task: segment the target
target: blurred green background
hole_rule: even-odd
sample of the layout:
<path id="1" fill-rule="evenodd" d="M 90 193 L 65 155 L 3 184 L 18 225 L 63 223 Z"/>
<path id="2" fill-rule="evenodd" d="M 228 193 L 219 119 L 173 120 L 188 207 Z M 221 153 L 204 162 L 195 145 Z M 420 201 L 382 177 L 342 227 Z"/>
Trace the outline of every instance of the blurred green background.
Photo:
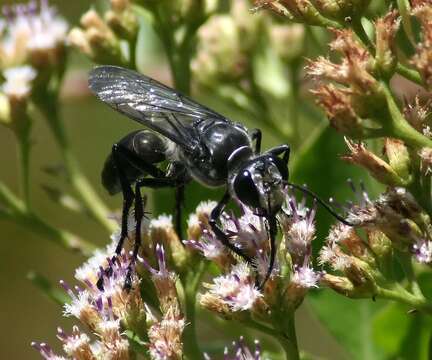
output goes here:
<path id="1" fill-rule="evenodd" d="M 9 222 L 0 222 L 1 259 L 0 266 L 2 296 L 0 302 L 0 321 L 2 325 L 0 340 L 0 359 L 37 359 L 41 356 L 29 346 L 32 340 L 45 342 L 58 349 L 58 342 L 55 338 L 56 326 L 63 326 L 69 329 L 75 322 L 62 317 L 62 309 L 47 298 L 27 280 L 28 271 L 35 271 L 44 275 L 56 285 L 61 278 L 72 284 L 74 269 L 82 263 L 84 258 L 67 252 L 50 242 L 35 236 Z M 135 123 L 127 120 L 96 101 L 86 90 L 86 72 L 92 65 L 72 51 L 71 64 L 64 84 L 62 114 L 76 154 L 85 173 L 112 210 L 118 209 L 121 204 L 121 197 L 109 197 L 100 184 L 99 179 L 101 168 L 112 144 L 129 131 L 137 127 Z M 104 245 L 109 239 L 108 235 L 94 222 L 72 212 L 60 211 L 57 205 L 50 200 L 41 186 L 46 184 L 68 188 L 62 179 L 53 177 L 43 170 L 47 166 L 60 165 L 60 157 L 45 122 L 36 117 L 32 133 L 33 149 L 31 162 L 32 180 L 32 202 L 43 217 L 50 220 L 52 224 L 68 229 L 99 246 Z M 331 190 L 338 188 L 340 197 L 348 194 L 348 188 L 340 188 L 347 176 L 353 173 L 353 167 L 345 166 L 346 171 L 332 170 L 331 163 L 340 161 L 334 156 L 343 151 L 342 139 L 328 130 L 319 133 L 322 122 L 314 120 L 305 123 L 303 134 L 317 130 L 319 137 L 313 148 L 319 152 L 307 148 L 303 150 L 301 162 L 297 161 L 292 167 L 292 177 L 299 182 L 307 182 L 311 188 L 319 192 L 325 198 L 335 194 Z M 298 312 L 298 336 L 301 348 L 314 354 L 333 359 L 349 358 L 346 354 L 320 324 L 306 304 Z M 0 131 L 0 149 L 1 179 L 14 191 L 18 191 L 15 141 L 11 132 L 2 127 Z M 164 63 L 158 56 L 158 47 L 150 31 L 142 51 L 141 67 L 146 73 L 163 81 L 169 81 L 168 69 L 154 64 Z M 88 1 L 77 0 L 70 2 L 57 0 L 52 2 L 73 26 L 77 24 L 80 16 L 92 3 Z M 205 97 L 202 101 L 246 124 L 247 120 L 230 113 L 219 103 L 209 103 Z M 264 130 L 264 149 L 281 141 Z M 210 331 L 218 333 L 218 329 L 209 329 L 208 325 L 201 323 L 203 340 Z M 332 310 L 335 317 L 346 316 L 336 308 Z M 210 192 L 206 192 L 193 197 L 207 199 Z M 329 216 L 321 211 L 319 217 L 329 222 Z M 308 139 L 297 139 L 300 145 Z M 226 344 L 230 343 L 234 339 L 227 339 Z M 255 127 L 260 124 L 248 124 Z M 366 306 L 365 311 L 371 310 Z"/>

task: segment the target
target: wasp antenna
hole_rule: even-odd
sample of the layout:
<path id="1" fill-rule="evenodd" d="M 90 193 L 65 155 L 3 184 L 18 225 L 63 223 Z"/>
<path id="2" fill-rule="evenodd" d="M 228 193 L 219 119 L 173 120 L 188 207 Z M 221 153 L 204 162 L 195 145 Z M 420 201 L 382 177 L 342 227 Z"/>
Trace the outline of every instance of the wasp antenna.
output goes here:
<path id="1" fill-rule="evenodd" d="M 346 225 L 353 226 L 355 225 L 344 218 L 335 212 L 335 210 L 319 197 L 315 193 L 303 186 L 287 182 L 287 185 L 295 189 L 299 190 L 305 194 L 310 196 L 318 203 L 322 206 L 333 216 L 339 221 Z"/>

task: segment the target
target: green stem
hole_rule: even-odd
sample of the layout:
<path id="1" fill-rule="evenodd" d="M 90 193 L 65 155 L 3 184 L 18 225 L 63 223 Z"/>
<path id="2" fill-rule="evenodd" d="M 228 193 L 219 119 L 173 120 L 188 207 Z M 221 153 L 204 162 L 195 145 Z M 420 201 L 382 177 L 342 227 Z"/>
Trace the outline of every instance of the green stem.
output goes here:
<path id="1" fill-rule="evenodd" d="M 401 252 L 397 252 L 397 257 L 402 267 L 408 281 L 410 293 L 411 291 L 415 297 L 416 296 L 420 298 L 424 298 L 423 292 L 422 291 L 417 281 L 414 271 L 412 261 L 412 257 L 410 254 Z"/>
<path id="2" fill-rule="evenodd" d="M 381 81 L 382 88 L 387 102 L 387 104 L 389 115 L 386 120 L 388 121 L 384 125 L 385 129 L 389 131 L 389 132 L 393 137 L 401 139 L 409 145 L 417 148 L 426 147 L 432 147 L 432 140 L 423 135 L 413 128 L 405 119 L 400 111 L 395 99 L 389 86 L 387 82 Z"/>
<path id="3" fill-rule="evenodd" d="M 78 195 L 80 200 L 88 210 L 92 217 L 105 227 L 107 231 L 112 232 L 116 229 L 116 225 L 112 221 L 108 219 L 109 210 L 96 193 L 82 172 L 70 146 L 63 123 L 60 119 L 58 112 L 57 98 L 47 92 L 44 97 L 39 100 L 38 105 L 48 121 L 51 130 L 60 149 L 66 169 L 72 185 Z"/>
<path id="4" fill-rule="evenodd" d="M 251 319 L 247 319 L 247 320 L 242 319 L 242 323 L 243 323 L 250 328 L 256 330 L 265 334 L 273 338 L 276 338 L 281 335 L 275 330 L 267 325 L 261 323 Z"/>
<path id="5" fill-rule="evenodd" d="M 421 76 L 417 70 L 411 69 L 400 63 L 398 63 L 396 67 L 396 72 L 400 75 L 413 82 L 419 85 L 424 85 L 424 82 Z"/>
<path id="6" fill-rule="evenodd" d="M 18 153 L 20 168 L 20 177 L 21 193 L 24 200 L 24 204 L 27 209 L 31 208 L 30 207 L 30 161 L 29 163 L 31 146 L 30 141 L 30 132 L 31 124 L 29 118 L 23 119 L 23 123 L 19 130 L 15 131 L 18 139 Z"/>
<path id="7" fill-rule="evenodd" d="M 291 141 L 292 141 L 297 145 L 301 138 L 300 131 L 300 121 L 299 116 L 300 104 L 301 98 L 300 100 L 299 92 L 301 85 L 298 77 L 299 73 L 299 69 L 301 69 L 301 60 L 295 60 L 290 64 L 291 80 L 291 89 L 290 93 L 289 100 L 291 104 L 290 111 L 290 120 L 292 123 L 293 129 Z"/>
<path id="8" fill-rule="evenodd" d="M 183 45 L 186 49 L 182 49 L 175 43 L 174 34 L 167 27 L 158 22 L 158 27 L 157 25 L 158 32 L 164 46 L 165 52 L 167 56 L 175 89 L 187 95 L 190 93 L 190 60 L 191 54 L 186 50 L 187 46 Z"/>
<path id="9" fill-rule="evenodd" d="M 205 262 L 201 261 L 197 267 L 191 270 L 186 274 L 183 286 L 184 286 L 184 303 L 186 319 L 188 323 L 183 332 L 184 353 L 188 360 L 198 359 L 202 358 L 202 353 L 198 345 L 196 330 L 196 297 L 201 278 L 204 273 L 206 266 Z"/>
<path id="10" fill-rule="evenodd" d="M 252 319 L 242 320 L 245 325 L 251 328 L 259 331 L 277 340 L 284 351 L 287 360 L 299 360 L 300 358 L 297 341 L 294 313 L 289 313 L 276 311 L 278 312 L 272 316 L 272 321 L 274 325 L 274 328 L 256 321 Z"/>
<path id="11" fill-rule="evenodd" d="M 287 360 L 299 360 L 299 353 L 297 339 L 295 324 L 295 317 L 294 312 L 281 312 L 280 315 L 278 311 L 277 317 L 274 317 L 274 321 L 279 329 L 279 333 L 278 340 L 285 352 Z"/>
<path id="12" fill-rule="evenodd" d="M 276 340 L 284 351 L 286 360 L 296 360 L 300 359 L 297 342 L 295 329 L 294 322 L 290 322 L 290 324 L 282 333 L 268 326 L 251 319 L 247 320 L 242 320 L 243 323 L 250 328 L 258 331 L 263 333 Z"/>
<path id="13" fill-rule="evenodd" d="M 0 182 L 0 202 L 2 206 L 4 206 L 9 209 L 14 213 L 21 212 L 25 212 L 26 208 L 23 202 L 14 195 L 10 190 L 4 183 Z"/>
<path id="14" fill-rule="evenodd" d="M 95 249 L 94 245 L 84 241 L 75 235 L 64 230 L 61 230 L 47 223 L 37 215 L 33 213 L 27 213 L 17 217 L 13 220 L 16 222 L 41 236 L 52 241 L 68 250 L 76 251 L 81 253 L 86 256 L 90 256 Z"/>
<path id="15" fill-rule="evenodd" d="M 30 231 L 30 232 L 52 241 L 68 250 L 77 251 L 85 255 L 90 255 L 95 249 L 93 245 L 84 241 L 75 235 L 66 231 L 58 229 L 47 223 L 37 215 L 26 208 L 25 204 L 19 199 L 2 183 L 0 183 L 0 202 L 11 211 L 7 213 L 9 219 Z"/>
<path id="16" fill-rule="evenodd" d="M 417 310 L 429 315 L 432 315 L 432 304 L 427 301 L 424 297 L 412 294 L 403 288 L 402 286 L 398 285 L 392 289 L 378 288 L 377 290 L 377 294 L 379 297 L 391 300 L 405 304 L 412 307 Z"/>
<path id="17" fill-rule="evenodd" d="M 129 65 L 131 69 L 136 70 L 137 70 L 136 58 L 137 54 L 136 55 L 137 47 L 137 38 L 136 36 L 133 40 L 129 41 Z"/>

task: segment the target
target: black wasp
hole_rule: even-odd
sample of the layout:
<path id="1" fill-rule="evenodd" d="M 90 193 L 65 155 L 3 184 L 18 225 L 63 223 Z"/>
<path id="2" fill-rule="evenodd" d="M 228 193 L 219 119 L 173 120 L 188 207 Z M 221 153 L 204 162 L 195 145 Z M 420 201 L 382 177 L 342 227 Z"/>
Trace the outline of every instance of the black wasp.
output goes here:
<path id="1" fill-rule="evenodd" d="M 151 78 L 130 70 L 113 66 L 100 66 L 90 72 L 89 86 L 99 99 L 121 113 L 140 123 L 149 129 L 136 131 L 127 135 L 114 145 L 102 171 L 102 184 L 112 194 L 122 191 L 124 200 L 123 205 L 120 239 L 116 249 L 117 256 L 127 235 L 127 217 L 133 204 L 137 224 L 132 263 L 136 258 L 140 244 L 140 226 L 144 214 L 141 187 L 155 188 L 172 187 L 176 189 L 176 227 L 181 237 L 181 209 L 185 184 L 193 179 L 208 187 L 226 186 L 226 193 L 211 213 L 209 222 L 214 233 L 223 244 L 251 265 L 252 259 L 231 243 L 228 235 L 224 233 L 218 224 L 218 219 L 231 198 L 237 200 L 253 210 L 255 214 L 264 218 L 270 238 L 270 254 L 269 267 L 261 286 L 265 283 L 273 268 L 275 259 L 277 226 L 276 214 L 281 210 L 285 195 L 283 190 L 288 184 L 288 163 L 290 152 L 290 145 L 280 145 L 261 153 L 261 130 L 255 129 L 250 131 L 241 124 L 234 122 Z M 335 214 L 325 203 L 316 199 L 341 221 L 347 222 Z M 157 165 L 165 161 L 169 164 L 164 171 Z M 290 184 L 295 187 L 316 197 L 313 193 L 302 187 Z M 133 264 L 131 263 L 128 279 Z"/>

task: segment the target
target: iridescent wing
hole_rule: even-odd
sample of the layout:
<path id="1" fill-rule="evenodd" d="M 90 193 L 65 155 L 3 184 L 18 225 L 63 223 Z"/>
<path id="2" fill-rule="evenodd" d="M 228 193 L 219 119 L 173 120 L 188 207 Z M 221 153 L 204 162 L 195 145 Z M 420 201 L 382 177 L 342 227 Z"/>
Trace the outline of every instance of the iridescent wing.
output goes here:
<path id="1" fill-rule="evenodd" d="M 193 123 L 198 120 L 212 119 L 226 121 L 228 120 L 221 115 L 151 78 L 131 70 L 114 66 L 102 66 L 91 70 L 89 78 L 89 86 L 99 99 L 121 113 L 168 138 L 186 150 L 192 150 L 198 142 L 198 134 L 194 130 Z"/>

